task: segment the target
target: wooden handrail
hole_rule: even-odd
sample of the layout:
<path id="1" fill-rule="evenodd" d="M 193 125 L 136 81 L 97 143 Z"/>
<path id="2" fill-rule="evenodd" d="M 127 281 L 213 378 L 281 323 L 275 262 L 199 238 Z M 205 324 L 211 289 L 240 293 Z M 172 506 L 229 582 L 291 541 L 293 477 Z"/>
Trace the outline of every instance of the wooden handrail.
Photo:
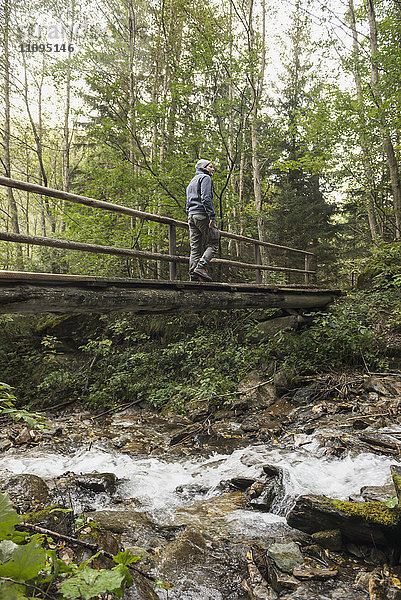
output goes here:
<path id="1" fill-rule="evenodd" d="M 168 254 L 84 243 L 68 240 L 27 235 L 8 232 L 0 232 L 0 240 L 12 242 L 97 253 L 146 259 L 169 262 L 169 274 L 172 281 L 176 279 L 178 263 L 189 263 L 189 257 L 176 254 L 176 228 L 180 227 L 188 230 L 188 222 L 141 211 L 124 206 L 87 197 L 31 183 L 0 176 L 0 185 L 79 204 L 90 207 L 122 214 L 145 220 L 168 225 L 169 247 Z M 241 269 L 250 269 L 256 271 L 256 283 L 262 283 L 262 271 L 270 271 L 303 274 L 305 284 L 310 285 L 312 278 L 315 279 L 316 271 L 312 269 L 313 252 L 270 243 L 230 232 L 220 231 L 222 236 L 254 245 L 254 251 L 255 263 L 249 263 L 224 259 L 213 259 L 214 263 Z M 284 267 L 262 264 L 260 247 L 266 247 L 290 253 L 296 253 L 304 257 L 304 268 L 298 268 Z"/>
<path id="2" fill-rule="evenodd" d="M 51 197 L 100 209 L 128 215 L 137 218 L 188 229 L 188 223 L 186 222 L 167 217 L 141 211 L 120 205 L 91 198 L 31 183 L 0 176 L 0 185 Z M 230 232 L 220 230 L 221 236 L 257 245 L 305 255 L 314 256 L 313 252 L 270 243 Z"/>
<path id="3" fill-rule="evenodd" d="M 186 256 L 159 253 L 107 246 L 91 244 L 60 239 L 26 235 L 0 231 L 0 240 L 3 241 L 21 243 L 72 250 L 131 257 L 164 261 L 172 263 L 188 263 L 190 259 Z M 240 262 L 215 258 L 211 260 L 214 263 L 246 269 L 273 271 L 282 271 L 315 275 L 315 271 L 291 268 Z"/>

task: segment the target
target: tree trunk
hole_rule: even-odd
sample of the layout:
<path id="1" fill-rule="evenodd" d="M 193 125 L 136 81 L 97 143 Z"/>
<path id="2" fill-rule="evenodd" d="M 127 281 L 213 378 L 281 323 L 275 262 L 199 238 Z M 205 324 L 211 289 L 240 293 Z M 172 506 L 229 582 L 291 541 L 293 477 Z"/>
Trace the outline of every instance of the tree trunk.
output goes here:
<path id="1" fill-rule="evenodd" d="M 398 164 L 394 148 L 387 125 L 386 125 L 379 88 L 379 73 L 376 58 L 378 53 L 377 34 L 377 25 L 374 4 L 374 0 L 367 0 L 367 5 L 370 35 L 371 71 L 371 86 L 374 99 L 379 112 L 383 139 L 383 145 L 385 152 L 390 175 L 395 219 L 395 235 L 396 239 L 401 239 L 401 190 Z"/>
<path id="2" fill-rule="evenodd" d="M 10 92 L 10 70 L 9 47 L 10 11 L 11 10 L 9 0 L 4 0 L 4 22 L 3 29 L 4 33 L 3 40 L 4 70 L 4 95 L 5 117 L 3 134 L 4 154 L 4 164 L 7 177 L 11 177 L 10 131 L 11 127 Z M 10 226 L 13 233 L 20 233 L 20 230 L 17 206 L 12 189 L 7 187 L 6 191 L 8 204 L 8 213 L 10 221 Z M 17 268 L 22 269 L 23 264 L 22 249 L 19 245 L 17 248 Z"/>
<path id="3" fill-rule="evenodd" d="M 363 168 L 366 182 L 367 202 L 367 212 L 368 220 L 371 236 L 373 243 L 379 236 L 379 229 L 375 210 L 376 200 L 373 183 L 374 179 L 370 162 L 369 149 L 364 130 L 365 122 L 361 79 L 359 65 L 359 45 L 353 0 L 349 0 L 349 11 L 353 40 L 354 65 L 353 72 L 357 98 L 361 113 L 361 126 L 359 135 L 363 158 Z"/>
<path id="4" fill-rule="evenodd" d="M 258 152 L 259 145 L 258 122 L 259 105 L 263 90 L 263 84 L 266 62 L 266 11 L 265 0 L 262 0 L 262 47 L 260 59 L 260 63 L 257 76 L 254 75 L 254 65 L 251 66 L 250 74 L 252 93 L 252 99 L 253 105 L 251 115 L 251 137 L 252 159 L 253 184 L 256 212 L 257 210 L 257 220 L 258 236 L 261 241 L 267 241 L 266 237 L 263 210 L 263 203 L 260 173 L 260 164 Z M 249 9 L 249 46 L 250 58 L 254 57 L 256 52 L 255 35 L 253 27 L 253 0 L 250 0 Z M 262 246 L 262 264 L 268 264 L 268 254 Z M 266 281 L 266 273 L 263 273 L 263 280 Z"/>
<path id="5" fill-rule="evenodd" d="M 62 187 L 63 191 L 69 192 L 70 186 L 70 151 L 71 145 L 69 121 L 70 117 L 71 93 L 71 60 L 72 54 L 69 46 L 73 43 L 74 17 L 74 10 L 73 12 L 72 21 L 69 35 L 68 36 L 68 55 L 66 63 L 66 76 L 65 99 L 64 118 L 63 135 L 62 158 Z M 65 215 L 65 201 L 62 201 L 61 207 L 60 224 L 60 232 L 62 233 L 66 230 Z"/>
<path id="6" fill-rule="evenodd" d="M 128 79 L 129 89 L 128 91 L 129 95 L 128 102 L 128 135 L 129 159 L 132 165 L 134 165 L 134 150 L 135 146 L 133 133 L 135 130 L 135 118 L 134 114 L 135 108 L 135 92 L 134 69 L 135 46 L 136 40 L 136 21 L 132 1 L 130 0 L 128 4 Z"/>

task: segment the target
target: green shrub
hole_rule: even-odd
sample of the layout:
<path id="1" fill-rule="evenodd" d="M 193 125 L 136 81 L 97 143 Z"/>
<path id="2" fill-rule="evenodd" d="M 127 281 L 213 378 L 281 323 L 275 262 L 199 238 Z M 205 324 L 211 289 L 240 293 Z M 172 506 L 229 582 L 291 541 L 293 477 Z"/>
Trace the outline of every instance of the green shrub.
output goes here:
<path id="1" fill-rule="evenodd" d="M 361 277 L 366 276 L 370 277 L 374 287 L 382 289 L 397 288 L 401 288 L 401 242 L 395 241 L 390 243 L 382 243 L 372 249 L 372 255 L 361 274 Z"/>
<path id="2" fill-rule="evenodd" d="M 282 332 L 278 334 L 272 348 L 286 367 L 290 367 L 300 373 L 320 372 L 347 367 L 362 367 L 386 369 L 388 365 L 384 350 L 384 345 L 377 333 L 376 326 L 378 311 L 381 305 L 388 305 L 382 294 L 374 293 L 359 292 L 345 298 L 340 299 L 329 311 L 322 313 L 315 313 L 314 323 L 308 328 L 300 332 Z"/>

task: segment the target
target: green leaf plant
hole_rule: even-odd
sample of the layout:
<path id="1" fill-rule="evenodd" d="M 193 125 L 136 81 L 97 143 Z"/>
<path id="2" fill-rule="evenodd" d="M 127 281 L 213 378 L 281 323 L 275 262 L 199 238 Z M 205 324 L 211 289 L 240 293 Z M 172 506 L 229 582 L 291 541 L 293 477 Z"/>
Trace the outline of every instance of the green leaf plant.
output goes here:
<path id="1" fill-rule="evenodd" d="M 89 599 L 96 598 L 101 594 L 109 593 L 121 598 L 125 588 L 134 584 L 128 565 L 135 563 L 140 559 L 127 551 L 120 552 L 113 558 L 117 565 L 110 569 L 93 569 L 88 564 L 103 552 L 100 551 L 79 565 L 65 562 L 58 557 L 55 549 L 47 547 L 48 541 L 53 547 L 53 540 L 47 536 L 37 534 L 33 535 L 23 534 L 14 527 L 23 521 L 14 508 L 7 494 L 0 493 L 0 600 L 20 600 L 36 598 L 59 600 Z"/>
<path id="2" fill-rule="evenodd" d="M 0 413 L 7 415 L 15 421 L 25 421 L 31 428 L 45 429 L 47 421 L 43 415 L 37 412 L 31 412 L 24 409 L 18 409 L 14 406 L 17 399 L 13 393 L 13 388 L 6 383 L 0 382 Z"/>

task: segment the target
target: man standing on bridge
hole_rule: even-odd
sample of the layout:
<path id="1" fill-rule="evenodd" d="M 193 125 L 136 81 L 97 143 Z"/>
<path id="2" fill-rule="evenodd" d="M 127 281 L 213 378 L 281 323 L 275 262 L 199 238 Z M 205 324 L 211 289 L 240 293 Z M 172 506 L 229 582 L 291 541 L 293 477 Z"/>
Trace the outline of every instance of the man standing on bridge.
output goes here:
<path id="1" fill-rule="evenodd" d="M 212 177 L 214 170 L 212 164 L 209 160 L 202 159 L 197 162 L 195 175 L 189 184 L 186 191 L 187 195 L 186 209 L 188 217 L 190 244 L 189 272 L 191 281 L 198 281 L 200 277 L 203 281 L 213 281 L 207 271 L 207 266 L 210 261 L 218 252 L 220 235 L 215 222 L 215 215 L 213 203 L 213 190 Z"/>

